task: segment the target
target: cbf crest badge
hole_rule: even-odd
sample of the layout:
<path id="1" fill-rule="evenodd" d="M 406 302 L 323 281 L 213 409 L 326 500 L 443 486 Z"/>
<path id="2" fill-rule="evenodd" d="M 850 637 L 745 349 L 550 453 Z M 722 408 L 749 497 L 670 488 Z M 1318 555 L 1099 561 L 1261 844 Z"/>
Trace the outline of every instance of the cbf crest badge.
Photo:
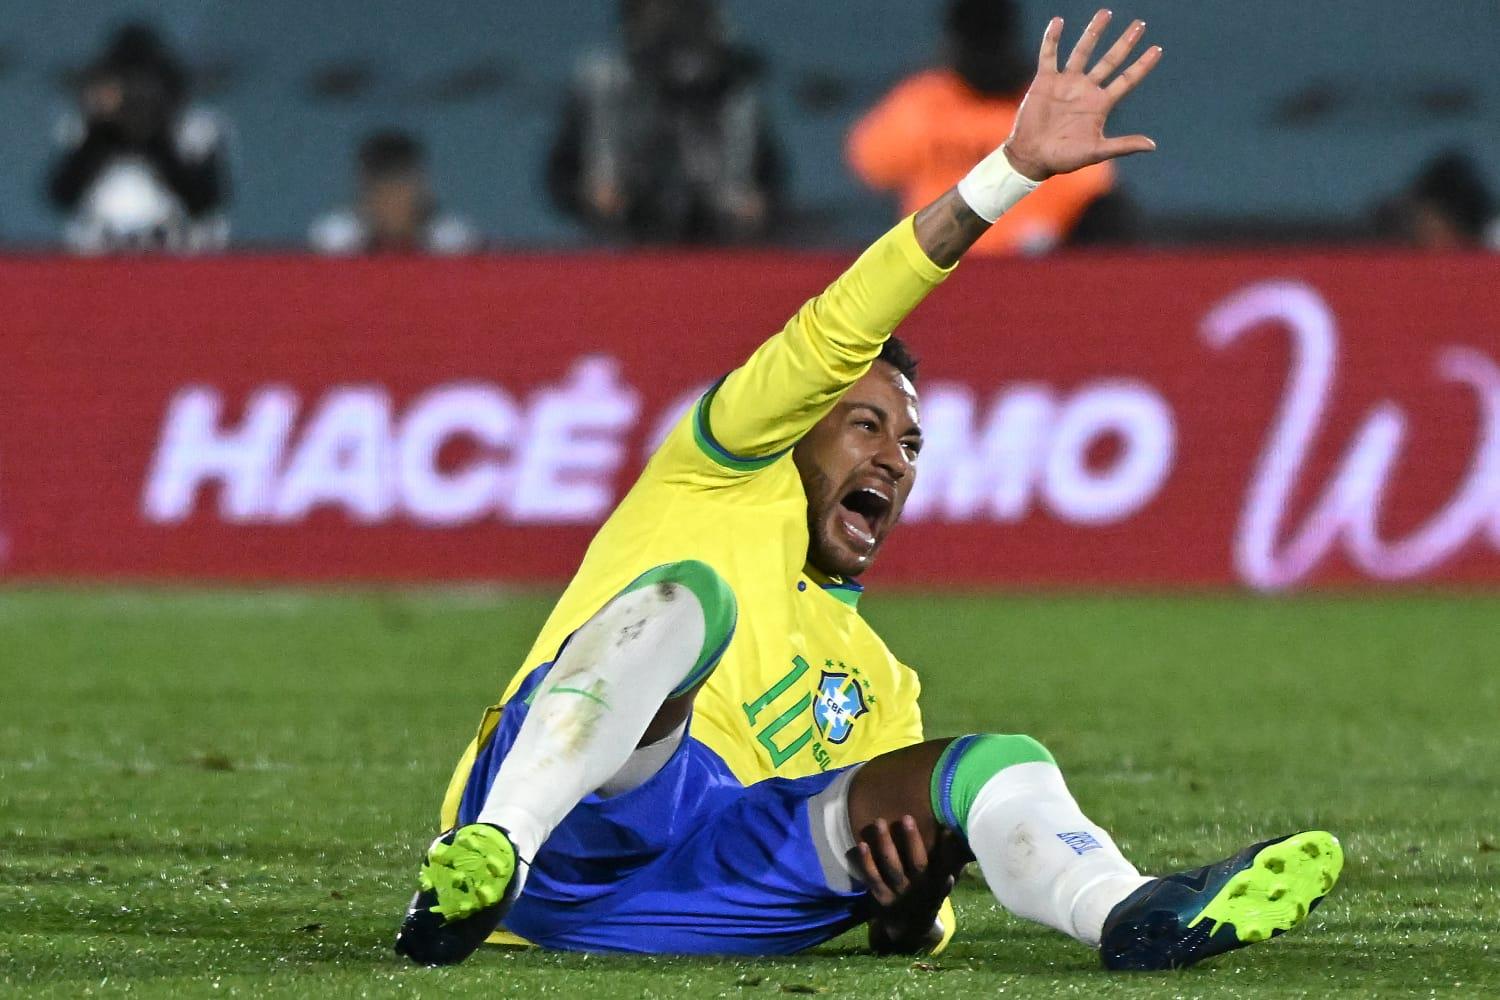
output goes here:
<path id="1" fill-rule="evenodd" d="M 814 714 L 817 727 L 822 737 L 831 743 L 840 744 L 846 741 L 852 732 L 855 720 L 870 711 L 859 679 L 849 673 L 824 670 L 821 677 L 817 699 L 814 705 Z"/>

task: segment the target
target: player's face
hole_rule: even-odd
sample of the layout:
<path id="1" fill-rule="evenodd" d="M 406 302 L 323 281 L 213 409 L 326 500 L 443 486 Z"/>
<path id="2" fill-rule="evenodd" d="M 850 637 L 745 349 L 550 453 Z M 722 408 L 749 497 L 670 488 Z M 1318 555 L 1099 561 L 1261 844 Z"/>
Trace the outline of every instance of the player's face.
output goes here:
<path id="1" fill-rule="evenodd" d="M 915 462 L 922 443 L 915 389 L 910 381 L 887 362 L 878 362 L 796 446 L 793 455 L 808 499 L 809 561 L 822 572 L 839 576 L 852 576 L 864 572 L 872 563 L 884 539 L 898 519 L 915 480 Z"/>

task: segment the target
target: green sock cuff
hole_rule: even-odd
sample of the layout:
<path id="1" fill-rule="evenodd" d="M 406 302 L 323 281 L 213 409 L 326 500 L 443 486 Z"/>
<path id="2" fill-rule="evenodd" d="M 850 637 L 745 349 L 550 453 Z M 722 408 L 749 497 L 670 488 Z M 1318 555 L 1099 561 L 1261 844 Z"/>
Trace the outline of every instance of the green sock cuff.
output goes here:
<path id="1" fill-rule="evenodd" d="M 677 697 L 701 683 L 718 663 L 733 637 L 737 621 L 737 604 L 733 591 L 724 579 L 708 564 L 697 560 L 684 560 L 658 566 L 642 574 L 621 591 L 621 596 L 651 585 L 667 583 L 679 585 L 691 592 L 699 602 L 705 621 L 704 639 L 698 656 L 690 673 L 672 692 L 670 697 Z"/>
<path id="2" fill-rule="evenodd" d="M 1012 765 L 1034 762 L 1056 763 L 1053 756 L 1040 742 L 1026 735 L 983 734 L 960 737 L 949 744 L 933 769 L 930 787 L 931 805 L 935 817 L 947 827 L 966 834 L 969 811 L 979 791 L 995 774 Z"/>

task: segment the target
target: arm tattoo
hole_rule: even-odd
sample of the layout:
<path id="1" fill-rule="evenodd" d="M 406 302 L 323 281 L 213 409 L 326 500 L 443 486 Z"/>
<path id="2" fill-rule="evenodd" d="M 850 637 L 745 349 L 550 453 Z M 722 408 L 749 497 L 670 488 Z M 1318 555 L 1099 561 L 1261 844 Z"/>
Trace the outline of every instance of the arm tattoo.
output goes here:
<path id="1" fill-rule="evenodd" d="M 931 260 L 940 267 L 950 267 L 988 230 L 991 224 L 971 210 L 954 188 L 917 213 L 914 220 L 914 228 L 919 245 Z"/>

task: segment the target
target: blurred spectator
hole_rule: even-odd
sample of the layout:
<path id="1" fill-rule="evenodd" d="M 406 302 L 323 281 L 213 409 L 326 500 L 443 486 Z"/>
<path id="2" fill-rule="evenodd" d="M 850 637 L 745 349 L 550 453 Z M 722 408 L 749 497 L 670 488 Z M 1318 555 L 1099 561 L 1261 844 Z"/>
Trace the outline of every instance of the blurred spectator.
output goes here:
<path id="1" fill-rule="evenodd" d="M 327 214 L 313 223 L 308 238 L 313 249 L 321 253 L 343 255 L 394 252 L 400 253 L 459 254 L 478 250 L 481 242 L 473 227 L 457 216 L 440 212 L 428 180 L 425 150 L 419 141 L 404 132 L 389 130 L 373 133 L 362 142 L 357 153 L 357 197 L 354 206 Z"/>
<path id="2" fill-rule="evenodd" d="M 180 62 L 151 27 L 132 23 L 118 30 L 102 53 L 83 71 L 76 110 L 59 122 L 58 137 L 63 149 L 50 170 L 48 192 L 53 205 L 69 214 L 63 238 L 70 248 L 86 254 L 138 249 L 195 252 L 222 249 L 229 233 L 223 213 L 228 191 L 226 136 L 215 114 L 188 106 L 188 77 Z"/>
<path id="3" fill-rule="evenodd" d="M 556 206 L 598 230 L 642 241 L 729 242 L 764 236 L 775 219 L 783 187 L 783 168 L 758 92 L 761 68 L 755 55 L 731 44 L 716 0 L 624 0 L 620 11 L 625 51 L 589 57 L 579 68 L 548 163 L 548 187 Z"/>
<path id="4" fill-rule="evenodd" d="M 953 0 L 946 13 L 944 48 L 950 68 L 923 70 L 903 80 L 852 128 L 846 151 L 852 170 L 872 189 L 896 192 L 902 215 L 910 214 L 942 194 L 964 176 L 970 168 L 1009 136 L 1018 106 L 1035 70 L 1035 58 L 1022 40 L 1020 10 L 1012 0 Z M 976 245 L 976 253 L 1042 253 L 1063 241 L 1090 203 L 1113 187 L 1115 169 L 1107 162 L 1052 179 L 1004 215 Z M 1109 242 L 1114 234 L 1106 230 L 1111 219 L 1126 217 L 1121 213 L 1106 213 L 1097 217 L 1089 235 L 1091 242 Z"/>
<path id="5" fill-rule="evenodd" d="M 1464 153 L 1448 152 L 1428 162 L 1405 189 L 1379 207 L 1376 220 L 1377 231 L 1383 238 L 1414 247 L 1426 249 L 1500 248 L 1500 220 L 1496 216 L 1496 203 L 1473 160 Z"/>

